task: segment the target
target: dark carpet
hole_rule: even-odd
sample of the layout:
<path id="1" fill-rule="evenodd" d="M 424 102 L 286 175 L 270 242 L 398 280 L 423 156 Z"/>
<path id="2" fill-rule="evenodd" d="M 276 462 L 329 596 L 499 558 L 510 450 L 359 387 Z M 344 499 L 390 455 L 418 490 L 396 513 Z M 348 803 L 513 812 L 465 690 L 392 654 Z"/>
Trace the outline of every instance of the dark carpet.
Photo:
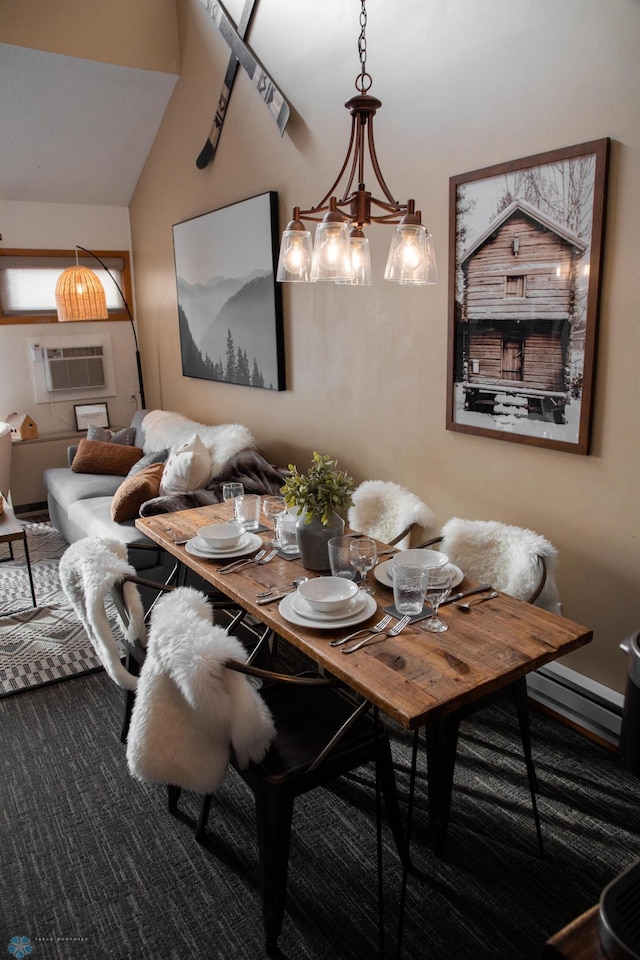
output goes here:
<path id="1" fill-rule="evenodd" d="M 252 960 L 264 957 L 251 794 L 231 770 L 211 809 L 209 847 L 198 846 L 192 833 L 199 799 L 189 792 L 182 797 L 180 819 L 168 815 L 163 789 L 136 783 L 127 773 L 124 749 L 118 738 L 122 713 L 122 695 L 101 672 L 0 700 L 2 740 L 0 950 L 5 951 L 12 937 L 28 937 L 32 960 L 56 958 L 195 960 Z M 431 856 L 424 807 L 425 772 L 422 754 L 412 855 L 419 874 L 409 880 L 403 956 L 409 960 L 459 958 L 519 960 L 538 957 L 546 939 L 595 902 L 605 884 L 640 857 L 640 781 L 622 769 L 616 755 L 542 713 L 532 712 L 534 752 L 542 793 L 539 801 L 547 858 L 539 859 L 517 727 L 509 705 L 496 705 L 463 725 L 446 861 Z M 287 960 L 363 960 L 377 956 L 374 802 L 370 770 L 298 801 L 290 863 L 288 905 L 279 946 Z M 387 955 L 394 956 L 400 873 L 394 850 L 385 831 Z M 393 728 L 401 802 L 406 803 L 409 739 Z"/>

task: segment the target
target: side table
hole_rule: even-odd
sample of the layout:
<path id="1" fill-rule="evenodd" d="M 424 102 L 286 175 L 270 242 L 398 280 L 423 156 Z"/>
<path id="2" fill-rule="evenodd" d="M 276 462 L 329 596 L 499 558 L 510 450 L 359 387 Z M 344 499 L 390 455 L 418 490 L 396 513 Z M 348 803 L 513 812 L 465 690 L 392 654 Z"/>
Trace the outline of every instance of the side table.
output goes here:
<path id="1" fill-rule="evenodd" d="M 0 544 L 4 543 L 8 543 L 9 547 L 9 557 L 2 560 L 0 562 L 7 562 L 14 559 L 13 547 L 13 543 L 21 540 L 24 545 L 25 557 L 31 592 L 33 607 L 37 606 L 29 553 L 26 533 L 21 523 L 16 519 L 15 515 L 5 502 L 3 511 L 0 515 Z"/>

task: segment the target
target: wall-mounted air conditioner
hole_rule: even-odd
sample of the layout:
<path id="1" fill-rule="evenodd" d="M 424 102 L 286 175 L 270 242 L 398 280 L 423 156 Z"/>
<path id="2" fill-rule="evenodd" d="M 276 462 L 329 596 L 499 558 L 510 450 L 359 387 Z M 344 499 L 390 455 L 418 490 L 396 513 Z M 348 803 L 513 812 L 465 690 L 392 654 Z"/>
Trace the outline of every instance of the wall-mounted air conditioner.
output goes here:
<path id="1" fill-rule="evenodd" d="M 44 347 L 44 368 L 47 389 L 52 392 L 85 389 L 94 389 L 106 386 L 107 380 L 105 370 L 103 345 L 80 345 L 69 347 Z"/>
<path id="2" fill-rule="evenodd" d="M 83 402 L 89 397 L 93 400 L 105 399 L 116 394 L 113 351 L 110 333 L 83 333 L 79 335 L 69 335 L 65 333 L 52 337 L 30 337 L 28 343 L 36 402 L 41 403 L 76 401 Z"/>

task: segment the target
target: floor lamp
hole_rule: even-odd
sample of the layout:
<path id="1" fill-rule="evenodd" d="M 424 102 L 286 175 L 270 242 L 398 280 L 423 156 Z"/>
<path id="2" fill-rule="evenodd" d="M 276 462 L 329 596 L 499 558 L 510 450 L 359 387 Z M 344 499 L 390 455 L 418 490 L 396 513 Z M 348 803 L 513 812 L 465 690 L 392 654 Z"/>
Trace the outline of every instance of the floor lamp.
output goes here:
<path id="1" fill-rule="evenodd" d="M 76 265 L 66 269 L 61 273 L 56 286 L 55 295 L 59 322 L 72 322 L 90 320 L 104 320 L 109 319 L 104 288 L 100 280 L 94 271 L 79 265 L 77 251 L 82 251 L 96 260 L 108 274 L 118 290 L 125 307 L 133 331 L 141 408 L 146 408 L 141 362 L 136 330 L 130 308 L 122 290 L 112 272 L 98 255 L 80 245 L 76 245 Z"/>

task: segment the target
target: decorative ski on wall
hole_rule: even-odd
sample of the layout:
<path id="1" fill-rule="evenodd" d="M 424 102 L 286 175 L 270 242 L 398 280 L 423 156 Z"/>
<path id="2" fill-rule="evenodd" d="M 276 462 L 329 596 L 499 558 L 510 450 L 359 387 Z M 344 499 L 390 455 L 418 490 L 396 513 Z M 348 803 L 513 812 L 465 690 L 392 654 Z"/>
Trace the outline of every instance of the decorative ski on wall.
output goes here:
<path id="1" fill-rule="evenodd" d="M 220 137 L 239 64 L 237 57 L 232 51 L 230 56 L 212 127 L 205 144 L 196 161 L 198 169 L 204 169 L 213 161 Z M 238 35 L 243 39 L 247 35 L 253 14 L 257 5 L 257 0 L 245 0 L 240 20 L 238 24 Z"/>
<path id="2" fill-rule="evenodd" d="M 233 57 L 245 71 L 272 114 L 282 135 L 286 127 L 290 113 L 290 108 L 284 97 L 268 73 L 242 38 L 247 32 L 254 6 L 257 0 L 246 0 L 238 30 L 222 4 L 216 0 L 200 0 L 201 4 L 210 16 L 232 51 Z M 215 153 L 226 111 L 237 64 L 233 65 L 230 60 L 211 133 L 196 162 L 198 167 L 202 169 L 210 163 Z M 243 28 L 246 13 L 246 24 Z M 222 106 L 223 112 L 219 114 Z"/>

